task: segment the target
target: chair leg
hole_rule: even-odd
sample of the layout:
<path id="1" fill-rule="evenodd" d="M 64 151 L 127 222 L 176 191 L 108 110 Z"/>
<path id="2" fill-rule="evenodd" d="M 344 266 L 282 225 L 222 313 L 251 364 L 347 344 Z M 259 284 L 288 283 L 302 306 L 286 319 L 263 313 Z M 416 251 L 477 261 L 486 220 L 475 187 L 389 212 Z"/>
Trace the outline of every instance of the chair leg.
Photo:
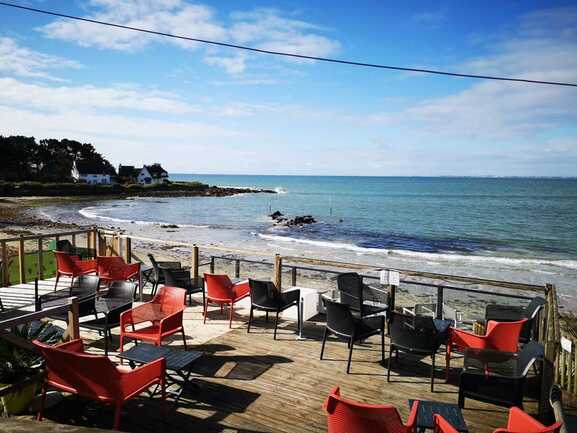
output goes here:
<path id="1" fill-rule="evenodd" d="M 120 336 L 119 347 L 119 352 L 122 353 L 123 351 L 124 339 L 124 337 L 121 332 Z"/>
<path id="2" fill-rule="evenodd" d="M 182 332 L 182 336 L 184 348 L 185 352 L 187 349 L 186 337 L 185 335 L 184 328 L 180 331 Z"/>
<path id="3" fill-rule="evenodd" d="M 249 316 L 247 331 L 247 333 L 251 333 L 250 332 L 251 323 L 253 319 L 253 315 L 254 307 L 251 305 Z"/>
<path id="4" fill-rule="evenodd" d="M 41 397 L 40 406 L 39 410 L 37 414 L 37 421 L 42 421 L 43 419 L 45 405 L 46 397 L 46 392 L 47 388 L 46 383 L 47 382 L 43 381 L 41 391 L 42 392 Z"/>
<path id="5" fill-rule="evenodd" d="M 434 392 L 434 383 L 435 365 L 435 361 L 436 355 L 434 352 L 431 357 L 432 358 L 431 373 L 431 392 Z"/>
<path id="6" fill-rule="evenodd" d="M 108 350 L 109 340 L 106 329 L 104 332 L 104 344 L 105 356 L 108 356 Z"/>
<path id="7" fill-rule="evenodd" d="M 328 330 L 326 327 L 324 332 L 321 349 L 320 359 L 322 361 L 325 348 L 325 344 L 328 336 Z"/>
<path id="8" fill-rule="evenodd" d="M 459 388 L 458 403 L 458 405 L 460 409 L 464 409 L 465 399 L 464 393 L 460 386 Z"/>
<path id="9" fill-rule="evenodd" d="M 385 330 L 384 325 L 381 331 L 381 363 L 384 364 L 385 351 L 384 346 L 385 348 Z"/>
<path id="10" fill-rule="evenodd" d="M 391 368 L 392 359 L 394 347 L 391 343 L 390 345 L 389 355 L 388 362 L 387 381 L 388 382 L 390 382 L 390 378 Z"/>
<path id="11" fill-rule="evenodd" d="M 55 285 L 54 287 L 54 291 L 56 291 L 58 283 L 60 277 L 60 273 L 57 272 Z"/>
<path id="12" fill-rule="evenodd" d="M 351 373 L 350 372 L 350 368 L 352 359 L 353 346 L 354 342 L 353 341 L 353 337 L 351 337 L 349 341 L 349 352 L 347 368 L 347 374 Z"/>
<path id="13" fill-rule="evenodd" d="M 204 325 L 206 323 L 207 311 L 208 306 L 208 302 L 205 298 L 204 303 L 204 310 L 203 314 L 204 318 L 203 321 Z"/>
<path id="14" fill-rule="evenodd" d="M 114 430 L 119 430 L 120 420 L 121 412 L 122 408 L 122 404 L 121 403 L 117 403 L 115 408 L 114 425 Z"/>
<path id="15" fill-rule="evenodd" d="M 269 318 L 269 314 L 267 310 L 266 315 L 266 321 L 268 324 Z"/>
<path id="16" fill-rule="evenodd" d="M 277 330 L 279 318 L 279 311 L 277 311 L 276 314 L 274 330 L 273 339 L 276 340 Z"/>
<path id="17" fill-rule="evenodd" d="M 232 328 L 232 324 L 234 305 L 233 303 L 230 304 L 229 321 L 229 328 Z"/>
<path id="18" fill-rule="evenodd" d="M 450 362 L 451 352 L 451 346 L 450 342 L 448 342 L 446 348 L 446 362 L 445 375 L 445 379 L 448 383 L 449 377 Z"/>
<path id="19" fill-rule="evenodd" d="M 189 300 L 189 306 L 193 305 L 192 304 L 192 293 L 190 293 L 188 294 Z"/>
<path id="20" fill-rule="evenodd" d="M 303 324 L 301 319 L 300 300 L 298 301 L 296 305 L 297 307 L 297 335 L 303 334 L 302 333 L 302 328 Z"/>

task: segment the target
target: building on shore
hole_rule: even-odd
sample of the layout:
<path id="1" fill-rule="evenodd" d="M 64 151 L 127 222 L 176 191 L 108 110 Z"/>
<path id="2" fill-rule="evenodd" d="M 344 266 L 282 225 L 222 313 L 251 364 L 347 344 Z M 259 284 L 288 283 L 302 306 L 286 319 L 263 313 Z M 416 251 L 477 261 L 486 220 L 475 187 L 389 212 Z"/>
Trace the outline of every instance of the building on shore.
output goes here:
<path id="1" fill-rule="evenodd" d="M 76 182 L 83 182 L 89 184 L 110 184 L 117 183 L 117 174 L 114 168 L 111 166 L 98 161 L 86 160 L 76 160 L 73 164 L 71 175 Z"/>
<path id="2" fill-rule="evenodd" d="M 145 185 L 156 185 L 166 183 L 169 181 L 169 176 L 167 171 L 163 169 L 159 163 L 155 163 L 151 165 L 144 165 L 140 168 L 136 168 L 133 166 L 123 165 L 119 165 L 118 172 L 119 181 L 122 183 L 137 183 Z"/>

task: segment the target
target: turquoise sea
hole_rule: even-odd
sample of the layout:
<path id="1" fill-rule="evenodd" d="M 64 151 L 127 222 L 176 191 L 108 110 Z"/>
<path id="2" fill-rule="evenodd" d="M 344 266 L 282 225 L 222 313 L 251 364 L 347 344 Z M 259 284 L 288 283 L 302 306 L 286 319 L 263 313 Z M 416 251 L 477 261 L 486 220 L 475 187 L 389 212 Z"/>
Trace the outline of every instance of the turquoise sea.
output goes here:
<path id="1" fill-rule="evenodd" d="M 577 179 L 537 178 L 385 177 L 336 177 L 221 175 L 172 174 L 173 180 L 197 180 L 212 185 L 274 189 L 277 194 L 245 194 L 221 198 L 208 197 L 119 200 L 44 209 L 45 213 L 56 217 L 131 228 L 149 232 L 162 223 L 178 224 L 183 230 L 170 236 L 185 241 L 222 243 L 302 254 L 344 259 L 363 257 L 363 261 L 371 260 L 385 265 L 501 278 L 527 282 L 554 282 L 564 287 L 564 293 L 571 297 L 577 286 Z M 306 227 L 284 228 L 275 227 L 267 215 L 277 210 L 288 216 L 313 215 L 319 222 Z"/>

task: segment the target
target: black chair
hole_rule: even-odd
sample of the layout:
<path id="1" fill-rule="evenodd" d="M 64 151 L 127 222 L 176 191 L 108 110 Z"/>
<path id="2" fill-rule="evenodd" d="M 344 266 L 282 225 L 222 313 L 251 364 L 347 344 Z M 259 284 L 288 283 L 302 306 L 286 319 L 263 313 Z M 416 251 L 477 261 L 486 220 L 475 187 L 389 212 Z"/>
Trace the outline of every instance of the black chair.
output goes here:
<path id="1" fill-rule="evenodd" d="M 179 268 L 181 269 L 171 269 L 160 267 L 163 276 L 164 284 L 169 286 L 182 288 L 186 290 L 189 298 L 189 305 L 192 305 L 192 294 L 198 293 L 202 293 L 203 299 L 203 305 L 205 305 L 205 297 L 204 282 L 201 277 L 198 278 L 198 282 L 196 285 L 190 275 L 189 269 Z"/>
<path id="2" fill-rule="evenodd" d="M 149 259 L 153 268 L 151 277 L 149 281 L 153 284 L 151 295 L 154 296 L 156 293 L 157 289 L 160 284 L 165 284 L 164 273 L 163 275 L 162 269 L 190 270 L 190 267 L 182 267 L 181 263 L 177 261 L 157 261 L 152 254 L 148 254 Z"/>
<path id="3" fill-rule="evenodd" d="M 390 375 L 393 352 L 396 353 L 397 362 L 399 351 L 411 354 L 423 356 L 430 356 L 432 361 L 431 366 L 431 393 L 434 389 L 435 357 L 440 345 L 443 343 L 443 338 L 441 337 L 433 319 L 429 317 L 400 314 L 395 312 L 390 314 L 389 324 L 390 342 L 390 350 L 388 364 L 387 381 L 390 381 Z"/>
<path id="4" fill-rule="evenodd" d="M 95 300 L 98 289 L 100 285 L 100 278 L 96 275 L 85 275 L 76 278 L 74 284 L 68 289 L 59 290 L 39 296 L 36 302 L 36 309 L 39 310 L 53 306 L 63 305 L 68 297 L 77 297 L 79 301 L 79 318 L 93 314 L 97 317 L 95 307 Z M 67 321 L 67 313 L 50 315 L 51 318 Z"/>
<path id="5" fill-rule="evenodd" d="M 323 299 L 326 311 L 326 326 L 323 338 L 320 359 L 323 359 L 324 350 L 327 337 L 332 334 L 339 338 L 348 340 L 349 354 L 347 368 L 347 373 L 350 373 L 351 362 L 354 343 L 365 339 L 373 335 L 381 334 L 381 361 L 384 362 L 385 319 L 383 315 L 366 318 L 359 318 L 354 316 L 349 305 L 332 301 L 328 299 Z"/>
<path id="6" fill-rule="evenodd" d="M 384 292 L 379 292 L 363 284 L 362 277 L 357 273 L 342 273 L 337 276 L 337 286 L 340 293 L 340 302 L 349 306 L 355 316 L 363 317 L 381 313 L 386 313 L 388 310 L 388 293 Z M 370 301 L 381 304 L 380 306 L 374 305 L 367 305 L 365 301 Z"/>
<path id="7" fill-rule="evenodd" d="M 104 335 L 105 347 L 105 354 L 108 355 L 108 342 L 112 340 L 111 330 L 116 327 L 120 326 L 120 317 L 123 312 L 131 309 L 133 301 L 136 291 L 137 283 L 130 281 L 114 281 L 104 296 L 98 298 L 95 303 L 96 312 L 105 314 L 104 316 L 93 320 L 80 322 L 79 327 L 97 331 Z"/>
<path id="8" fill-rule="evenodd" d="M 516 306 L 508 306 L 493 304 L 486 305 L 485 318 L 487 322 L 490 320 L 504 322 L 518 321 L 524 319 L 529 319 L 523 326 L 519 340 L 522 344 L 533 340 L 537 341 L 539 337 L 539 314 L 546 303 L 545 299 L 541 297 L 534 297 L 528 305 L 524 307 Z"/>
<path id="9" fill-rule="evenodd" d="M 273 339 L 276 339 L 280 311 L 281 312 L 293 306 L 297 306 L 297 334 L 302 326 L 300 319 L 300 290 L 297 289 L 282 293 L 277 289 L 273 282 L 267 281 L 262 281 L 249 279 L 250 294 L 251 300 L 251 305 L 247 331 L 249 334 L 254 310 L 266 311 L 268 320 L 268 312 L 276 313 Z"/>
<path id="10" fill-rule="evenodd" d="M 460 376 L 458 406 L 464 408 L 465 398 L 468 398 L 507 407 L 515 406 L 523 408 L 523 399 L 527 389 L 528 376 L 532 366 L 540 366 L 544 356 L 544 348 L 539 342 L 531 341 L 524 346 L 518 353 L 503 352 L 492 350 L 469 349 L 465 350 L 464 367 Z M 534 378 L 538 387 L 540 383 L 541 368 L 535 368 L 537 374 Z"/>
<path id="11" fill-rule="evenodd" d="M 77 247 L 72 244 L 68 239 L 64 239 L 56 241 L 55 246 L 55 250 L 61 252 L 67 253 L 67 254 L 79 256 L 82 260 L 83 259 L 91 257 L 96 257 L 96 253 L 94 249 L 82 248 Z"/>

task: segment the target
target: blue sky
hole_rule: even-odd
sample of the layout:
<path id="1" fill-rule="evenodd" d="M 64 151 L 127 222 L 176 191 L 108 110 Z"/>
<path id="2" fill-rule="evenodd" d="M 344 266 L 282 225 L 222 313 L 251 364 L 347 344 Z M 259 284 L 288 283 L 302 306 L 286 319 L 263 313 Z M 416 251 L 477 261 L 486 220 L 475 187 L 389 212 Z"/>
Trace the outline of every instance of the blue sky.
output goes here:
<path id="1" fill-rule="evenodd" d="M 161 162 L 171 172 L 212 173 L 353 175 L 483 175 L 574 176 L 577 172 L 577 89 L 441 77 L 286 59 L 203 45 L 66 20 L 0 7 L 0 133 L 75 139 L 92 143 L 116 165 Z M 160 31 L 275 50 L 386 64 L 577 83 L 577 7 L 574 2 L 499 1 L 491 2 L 415 2 L 345 1 L 203 2 L 176 0 L 142 0 L 30 1 L 20 0 L 20 4 Z"/>

